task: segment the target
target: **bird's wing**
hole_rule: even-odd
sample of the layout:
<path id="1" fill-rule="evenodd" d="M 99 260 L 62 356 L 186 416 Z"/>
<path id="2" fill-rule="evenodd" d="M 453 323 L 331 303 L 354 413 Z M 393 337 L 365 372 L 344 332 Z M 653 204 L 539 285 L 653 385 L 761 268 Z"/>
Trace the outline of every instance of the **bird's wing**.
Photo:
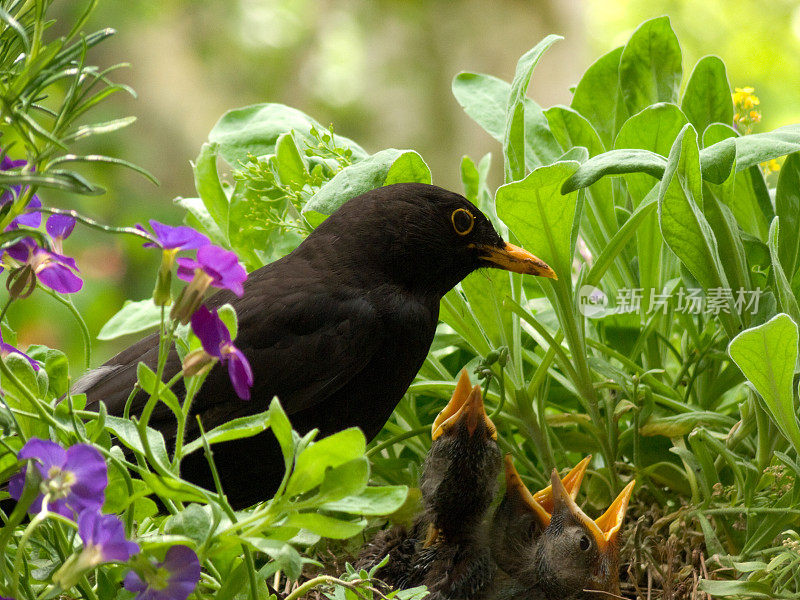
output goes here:
<path id="1" fill-rule="evenodd" d="M 250 362 L 255 381 L 249 401 L 240 400 L 234 392 L 224 365 L 216 365 L 209 374 L 193 405 L 193 411 L 201 414 L 205 427 L 210 428 L 237 417 L 265 410 L 274 396 L 278 396 L 289 415 L 317 404 L 344 385 L 365 367 L 380 346 L 380 320 L 374 307 L 363 295 L 343 286 L 320 280 L 306 274 L 268 267 L 252 273 L 243 297 L 239 298 L 227 292 L 217 293 L 206 302 L 209 307 L 216 308 L 226 303 L 233 304 L 238 316 L 238 335 L 234 344 L 244 352 Z M 98 369 L 89 373 L 74 385 L 73 393 L 86 392 L 90 404 L 102 399 L 111 415 L 120 415 L 136 379 L 137 364 L 142 361 L 155 370 L 158 352 L 158 337 L 151 335 L 123 351 Z M 160 403 L 151 417 L 151 424 L 169 436 L 176 422 L 166 406 Z M 182 368 L 174 350 L 168 358 L 164 371 L 164 380 L 168 380 Z M 140 412 L 147 397 L 140 393 L 132 402 L 131 415 Z"/>

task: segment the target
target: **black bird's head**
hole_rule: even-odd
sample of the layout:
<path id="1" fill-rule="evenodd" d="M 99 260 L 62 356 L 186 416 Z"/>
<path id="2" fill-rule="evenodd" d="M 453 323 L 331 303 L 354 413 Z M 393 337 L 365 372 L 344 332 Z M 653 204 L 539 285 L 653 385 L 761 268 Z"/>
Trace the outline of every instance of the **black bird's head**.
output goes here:
<path id="1" fill-rule="evenodd" d="M 420 483 L 427 519 L 431 526 L 428 543 L 432 543 L 435 537 L 441 535 L 449 542 L 474 536 L 497 491 L 497 477 L 500 469 L 501 455 L 496 442 L 496 429 L 486 413 L 483 403 L 480 386 L 472 387 L 466 370 L 462 370 L 456 389 L 449 403 L 439 414 L 433 424 L 433 442 L 425 461 Z"/>
<path id="2" fill-rule="evenodd" d="M 618 552 L 617 539 L 635 482 L 630 482 L 604 514 L 596 520 L 589 518 L 575 502 L 572 494 L 567 490 L 554 468 L 551 478 L 553 508 L 550 522 L 535 544 L 529 565 L 518 575 L 518 580 L 543 593 L 546 598 L 559 599 L 599 597 L 592 591 L 619 594 Z"/>
<path id="3" fill-rule="evenodd" d="M 494 514 L 491 527 L 492 551 L 498 566 L 512 576 L 516 575 L 528 568 L 533 559 L 531 555 L 534 550 L 537 541 L 550 524 L 554 509 L 554 497 L 552 485 L 532 494 L 525 485 L 514 466 L 510 455 L 505 456 L 505 469 L 506 489 L 503 499 Z M 562 486 L 573 500 L 577 495 L 591 456 L 587 456 L 561 479 Z"/>
<path id="4" fill-rule="evenodd" d="M 319 226 L 309 238 L 323 238 L 330 251 L 340 254 L 352 263 L 352 267 L 365 272 L 377 271 L 411 291 L 441 297 L 471 272 L 482 267 L 498 268 L 521 273 L 557 278 L 551 268 L 531 253 L 503 241 L 488 219 L 463 196 L 432 185 L 413 183 L 401 183 L 378 188 L 354 198 L 344 204 Z"/>

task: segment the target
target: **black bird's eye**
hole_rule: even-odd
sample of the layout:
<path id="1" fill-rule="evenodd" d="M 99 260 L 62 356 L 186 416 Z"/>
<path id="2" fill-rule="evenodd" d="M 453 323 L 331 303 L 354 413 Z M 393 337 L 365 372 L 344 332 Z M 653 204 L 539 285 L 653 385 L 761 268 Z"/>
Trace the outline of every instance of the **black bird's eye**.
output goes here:
<path id="1" fill-rule="evenodd" d="M 462 208 L 458 208 L 451 214 L 451 220 L 456 233 L 463 236 L 468 234 L 473 230 L 475 218 L 469 210 Z"/>
<path id="2" fill-rule="evenodd" d="M 579 541 L 579 546 L 581 550 L 581 551 L 586 552 L 590 549 L 591 545 L 589 538 L 585 535 L 582 535 Z"/>

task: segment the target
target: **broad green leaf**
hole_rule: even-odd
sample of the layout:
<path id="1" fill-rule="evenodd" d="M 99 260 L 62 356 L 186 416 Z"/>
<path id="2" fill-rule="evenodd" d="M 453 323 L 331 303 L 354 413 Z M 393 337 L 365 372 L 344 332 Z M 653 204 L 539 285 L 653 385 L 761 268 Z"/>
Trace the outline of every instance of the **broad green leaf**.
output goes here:
<path id="1" fill-rule="evenodd" d="M 510 341 L 512 322 L 511 313 L 500 308 L 505 297 L 510 297 L 512 293 L 509 274 L 505 271 L 494 269 L 476 271 L 463 280 L 461 286 L 469 306 L 478 322 L 494 347 L 508 345 Z"/>
<path id="2" fill-rule="evenodd" d="M 590 186 L 605 175 L 619 175 L 629 173 L 646 173 L 658 179 L 663 176 L 667 161 L 663 156 L 647 150 L 625 149 L 623 150 L 612 150 L 596 156 L 581 164 L 574 174 L 565 181 L 561 191 L 567 193 Z"/>
<path id="3" fill-rule="evenodd" d="M 674 32 L 671 27 L 669 17 L 663 16 L 645 22 L 636 29 L 621 54 L 619 68 L 619 85 L 629 114 L 634 114 L 657 102 L 677 102 L 679 88 L 682 76 L 681 53 L 680 45 Z"/>
<path id="4" fill-rule="evenodd" d="M 769 160 L 800 151 L 800 124 L 781 127 L 769 132 L 748 135 L 734 138 L 736 153 L 736 164 L 737 172 L 745 170 Z M 719 143 L 706 147 L 701 152 L 701 159 L 704 172 L 720 160 L 728 160 L 729 149 L 724 145 Z"/>
<path id="5" fill-rule="evenodd" d="M 614 149 L 635 149 L 653 152 L 664 157 L 668 157 L 673 144 L 678 135 L 687 122 L 686 117 L 675 104 L 667 103 L 659 103 L 648 107 L 628 119 L 622 126 L 614 142 Z M 645 197 L 657 182 L 653 180 L 652 173 L 648 174 L 636 173 L 625 177 L 626 185 L 633 201 L 634 207 Z"/>
<path id="6" fill-rule="evenodd" d="M 575 110 L 564 106 L 553 106 L 543 112 L 547 119 L 551 132 L 561 147 L 562 151 L 566 151 L 575 146 L 582 146 L 588 149 L 590 157 L 602 153 L 605 148 L 599 136 L 588 120 Z"/>
<path id="7" fill-rule="evenodd" d="M 47 379 L 42 379 L 43 386 L 37 373 L 27 359 L 18 352 L 13 352 L 1 359 L 24 389 L 20 388 L 4 375 L 0 375 L 0 385 L 5 393 L 4 400 L 12 410 L 16 408 L 31 413 L 36 413 L 33 403 L 29 400 L 28 393 L 38 398 L 44 398 L 47 388 Z M 26 437 L 35 437 L 48 438 L 48 426 L 46 422 L 37 418 L 18 415 L 17 420 Z M 40 368 L 39 371 L 46 376 L 44 370 Z"/>
<path id="8" fill-rule="evenodd" d="M 762 325 L 744 331 L 735 337 L 728 346 L 728 353 L 760 395 L 772 418 L 782 433 L 792 444 L 796 452 L 800 453 L 800 427 L 797 420 L 797 410 L 794 399 L 793 376 L 798 354 L 798 327 L 788 314 L 781 313 Z"/>
<path id="9" fill-rule="evenodd" d="M 157 376 L 144 362 L 139 362 L 137 366 L 137 379 L 140 386 L 145 393 L 149 395 L 153 394 L 156 388 Z M 178 419 L 182 413 L 182 408 L 174 392 L 170 389 L 162 382 L 159 386 L 159 400 L 165 403 Z"/>
<path id="10" fill-rule="evenodd" d="M 780 262 L 779 255 L 779 240 L 781 236 L 780 231 L 780 217 L 775 217 L 770 226 L 768 241 L 773 273 L 780 310 L 790 315 L 796 323 L 800 323 L 800 309 L 789 282 Z"/>
<path id="11" fill-rule="evenodd" d="M 544 52 L 554 43 L 563 38 L 556 35 L 549 35 L 533 48 L 524 54 L 518 61 L 511 87 L 506 113 L 503 140 L 503 146 L 505 161 L 504 173 L 507 182 L 518 180 L 525 176 L 526 168 L 525 158 L 526 138 L 525 102 L 527 90 L 533 71 Z"/>
<path id="12" fill-rule="evenodd" d="M 594 127 L 606 148 L 611 148 L 614 139 L 620 126 L 628 115 L 621 97 L 619 82 L 619 66 L 623 47 L 618 47 L 600 58 L 589 67 L 576 87 L 571 104 L 572 108 L 585 117 Z"/>
<path id="13" fill-rule="evenodd" d="M 366 442 L 364 435 L 359 428 L 349 428 L 322 439 L 313 443 L 305 449 L 297 456 L 294 469 L 287 485 L 286 493 L 290 496 L 298 495 L 310 490 L 320 484 L 324 480 L 326 469 L 335 467 L 362 456 L 365 452 Z"/>
<path id="14" fill-rule="evenodd" d="M 565 179 L 571 176 L 580 165 L 576 162 L 561 162 L 538 168 L 530 173 L 524 180 L 507 184 L 497 190 L 496 199 L 497 213 L 519 240 L 523 246 L 550 265 L 560 277 L 569 277 L 573 254 L 572 235 L 578 201 L 576 193 L 562 195 L 560 191 Z"/>
<path id="15" fill-rule="evenodd" d="M 366 487 L 369 479 L 370 469 L 369 460 L 365 457 L 360 457 L 328 470 L 318 492 L 312 500 L 315 504 L 336 501 L 351 495 L 360 494 Z"/>
<path id="16" fill-rule="evenodd" d="M 215 125 L 209 134 L 209 141 L 219 145 L 219 154 L 234 168 L 246 162 L 249 154 L 256 156 L 274 154 L 277 141 L 281 134 L 292 131 L 309 140 L 311 127 L 323 132 L 325 128 L 312 118 L 296 109 L 280 104 L 265 103 L 234 109 L 225 113 Z M 354 141 L 336 134 L 333 141 L 339 146 L 343 146 L 351 149 L 356 160 L 364 159 L 368 154 Z"/>
<path id="17" fill-rule="evenodd" d="M 366 520 L 362 519 L 356 522 L 346 521 L 317 513 L 295 513 L 289 515 L 285 523 L 286 526 L 305 529 L 326 538 L 335 539 L 347 539 L 360 533 L 366 525 Z"/>
<path id="18" fill-rule="evenodd" d="M 193 540 L 200 546 L 204 543 L 212 532 L 214 521 L 210 505 L 193 504 L 187 506 L 177 514 L 172 515 L 164 521 L 163 529 L 163 533 L 184 536 Z"/>
<path id="19" fill-rule="evenodd" d="M 404 486 L 377 486 L 365 488 L 359 495 L 349 496 L 336 501 L 325 503 L 319 507 L 325 510 L 370 516 L 379 516 L 388 515 L 398 510 L 404 503 L 408 494 L 408 488 Z"/>
<path id="20" fill-rule="evenodd" d="M 270 410 L 257 414 L 230 420 L 206 433 L 205 438 L 209 445 L 254 436 L 266 430 L 270 424 Z M 185 445 L 183 449 L 183 454 L 187 455 L 204 447 L 202 439 L 197 439 Z"/>
<path id="21" fill-rule="evenodd" d="M 800 152 L 789 155 L 780 170 L 775 199 L 775 211 L 786 232 L 800 232 Z M 800 252 L 800 235 L 781 235 L 779 250 L 780 261 L 787 276 L 791 280 L 797 269 Z"/>
<path id="22" fill-rule="evenodd" d="M 511 85 L 505 81 L 489 75 L 470 73 L 461 73 L 454 78 L 452 86 L 453 94 L 466 113 L 496 140 L 503 143 Z M 529 169 L 552 162 L 558 155 L 558 145 L 549 130 L 541 107 L 531 99 L 525 97 L 524 104 L 525 153 L 525 163 Z"/>
<path id="23" fill-rule="evenodd" d="M 686 116 L 698 132 L 704 132 L 709 125 L 716 122 L 729 125 L 733 123 L 733 104 L 726 69 L 723 61 L 715 56 L 706 56 L 698 61 L 690 77 L 681 102 L 681 108 Z"/>
<path id="24" fill-rule="evenodd" d="M 262 537 L 248 537 L 242 539 L 258 551 L 266 554 L 271 558 L 278 563 L 280 569 L 285 572 L 288 579 L 293 581 L 299 578 L 302 567 L 302 559 L 299 553 L 289 543 Z"/>
<path id="25" fill-rule="evenodd" d="M 162 308 L 155 305 L 152 298 L 139 301 L 126 301 L 122 308 L 105 323 L 97 335 L 98 340 L 110 340 L 129 334 L 142 332 L 157 327 L 161 321 Z"/>
<path id="26" fill-rule="evenodd" d="M 39 345 L 34 345 L 27 348 L 26 354 L 31 358 L 43 364 L 48 376 L 48 382 L 49 392 L 53 397 L 58 398 L 65 394 L 69 387 L 68 361 L 66 356 L 62 351 Z"/>
<path id="27" fill-rule="evenodd" d="M 218 245 L 225 245 L 226 239 L 200 198 L 178 198 L 174 201 L 187 212 L 184 218 L 186 225 L 190 226 L 209 236 L 212 242 Z"/>
<path id="28" fill-rule="evenodd" d="M 751 288 L 747 258 L 737 222 L 730 208 L 713 191 L 705 197 L 704 213 L 717 241 L 719 255 L 726 258 L 722 262 L 726 277 L 734 293 L 740 290 L 747 290 Z M 735 180 L 735 175 L 732 171 L 728 185 L 731 190 Z M 720 186 L 721 190 L 720 195 L 723 199 L 726 194 L 724 186 Z"/>
<path id="29" fill-rule="evenodd" d="M 345 202 L 354 197 L 384 185 L 395 162 L 402 160 L 393 176 L 395 180 L 402 175 L 416 177 L 419 182 L 431 182 L 430 171 L 420 155 L 411 150 L 386 149 L 341 170 L 317 192 L 311 198 L 303 208 L 303 213 L 318 213 L 322 215 L 330 215 Z"/>
<path id="30" fill-rule="evenodd" d="M 291 424 L 277 397 L 271 400 L 269 411 L 270 415 L 270 427 L 280 446 L 284 459 L 286 469 L 289 469 L 294 459 L 294 444 Z"/>
<path id="31" fill-rule="evenodd" d="M 773 599 L 774 597 L 770 586 L 763 582 L 753 581 L 722 581 L 702 579 L 699 583 L 698 590 L 705 592 L 713 597 L 737 597 L 749 599 L 760 598 Z"/>
<path id="32" fill-rule="evenodd" d="M 698 153 L 697 135 L 693 127 L 688 123 L 673 144 L 666 171 L 660 186 L 659 197 L 659 220 L 664 240 L 685 265 L 700 284 L 707 288 L 719 287 L 723 286 L 724 278 L 714 235 L 703 214 L 699 205 L 702 200 L 702 185 Z"/>
<path id="33" fill-rule="evenodd" d="M 302 185 L 307 179 L 307 171 L 305 163 L 300 154 L 293 138 L 292 134 L 289 132 L 280 135 L 276 142 L 276 153 L 275 160 L 278 176 L 280 180 L 285 186 L 294 183 Z"/>
<path id="34" fill-rule="evenodd" d="M 391 165 L 384 181 L 382 185 L 391 185 L 397 183 L 404 183 L 411 182 L 431 184 L 432 178 L 431 173 L 429 168 L 420 155 L 414 152 L 406 152 L 398 157 Z"/>
<path id="35" fill-rule="evenodd" d="M 227 237 L 229 213 L 229 202 L 220 182 L 216 164 L 217 160 L 218 145 L 205 143 L 201 148 L 200 152 L 193 165 L 194 178 L 197 191 L 207 210 L 222 233 Z"/>
<path id="36" fill-rule="evenodd" d="M 144 448 L 141 441 L 136 424 L 127 419 L 118 417 L 106 416 L 106 428 L 119 439 L 120 442 L 128 448 L 144 456 Z M 157 430 L 147 427 L 146 432 L 149 444 L 155 459 L 164 470 L 169 470 L 169 460 L 163 435 Z"/>

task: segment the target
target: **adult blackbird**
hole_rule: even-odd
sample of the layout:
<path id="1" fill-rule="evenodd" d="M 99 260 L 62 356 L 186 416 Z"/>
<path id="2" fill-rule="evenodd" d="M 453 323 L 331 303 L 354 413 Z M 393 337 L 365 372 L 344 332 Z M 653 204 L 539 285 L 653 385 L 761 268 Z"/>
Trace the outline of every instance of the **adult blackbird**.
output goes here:
<path id="1" fill-rule="evenodd" d="M 378 572 L 378 577 L 397 588 L 403 588 L 426 585 L 432 600 L 466 600 L 486 597 L 494 577 L 496 567 L 492 559 L 484 519 L 497 490 L 497 478 L 500 469 L 501 455 L 496 442 L 496 429 L 486 414 L 479 386 L 471 387 L 466 371 L 462 371 L 457 387 L 449 403 L 437 417 L 433 425 L 433 441 L 425 461 L 420 481 L 424 510 L 409 533 L 397 528 L 380 533 L 361 555 L 360 563 L 365 569 L 375 564 L 388 554 L 391 561 Z"/>
<path id="2" fill-rule="evenodd" d="M 545 263 L 523 249 L 504 242 L 481 212 L 462 196 L 429 184 L 394 184 L 354 197 L 332 214 L 290 254 L 249 274 L 241 299 L 227 291 L 218 292 L 205 302 L 211 309 L 230 302 L 238 314 L 239 330 L 236 344 L 248 358 L 255 376 L 250 403 L 238 400 L 222 366 L 214 366 L 194 402 L 193 412 L 200 416 L 206 430 L 234 418 L 265 410 L 273 397 L 278 396 L 298 432 L 318 428 L 323 436 L 350 426 L 359 426 L 370 440 L 378 433 L 422 365 L 434 336 L 441 297 L 471 272 L 484 266 L 553 278 L 557 276 Z M 283 465 L 275 439 L 268 431 L 253 437 L 214 445 L 214 456 L 228 499 L 236 508 L 269 498 L 281 481 Z M 104 400 L 111 415 L 120 415 L 136 379 L 137 362 L 155 366 L 158 340 L 154 334 L 126 349 L 77 383 L 74 391 L 87 393 L 89 405 Z M 182 476 L 209 489 L 214 486 L 203 453 L 193 453 L 182 462 Z M 171 440 L 177 427 L 168 407 L 159 404 L 149 422 Z M 170 354 L 164 373 L 167 380 L 181 369 L 177 354 Z M 132 413 L 140 411 L 146 399 L 142 392 L 133 400 Z M 193 417 L 187 439 L 197 434 Z"/>

